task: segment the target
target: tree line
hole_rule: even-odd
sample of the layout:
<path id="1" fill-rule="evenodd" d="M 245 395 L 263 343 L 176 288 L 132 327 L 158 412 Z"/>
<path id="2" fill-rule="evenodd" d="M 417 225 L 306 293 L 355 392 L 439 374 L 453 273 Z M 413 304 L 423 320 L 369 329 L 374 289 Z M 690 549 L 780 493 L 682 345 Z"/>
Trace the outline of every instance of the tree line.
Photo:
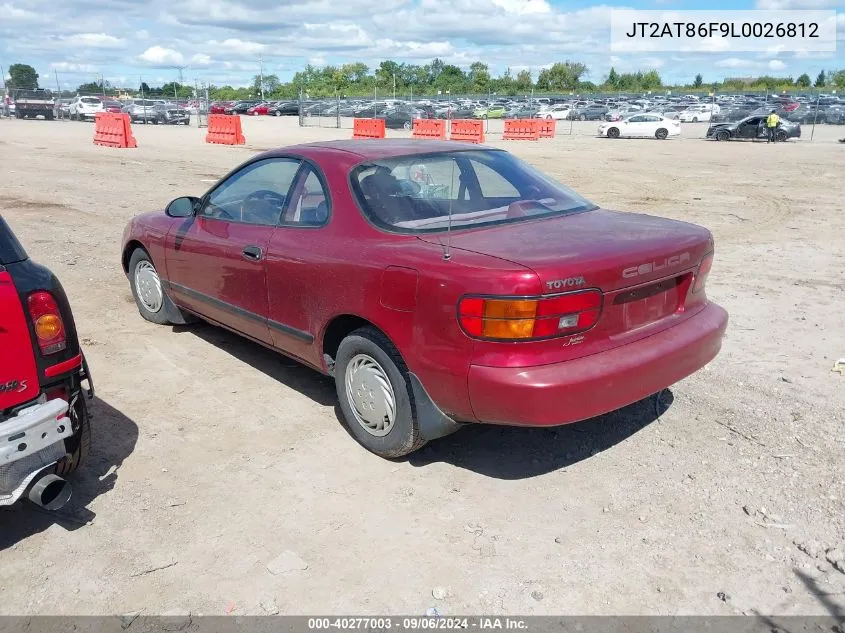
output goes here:
<path id="1" fill-rule="evenodd" d="M 671 90 L 688 90 L 701 92 L 786 91 L 798 89 L 845 89 L 845 69 L 820 72 L 814 82 L 806 72 L 795 79 L 791 77 L 762 76 L 753 78 L 727 78 L 717 83 L 705 83 L 700 72 L 688 84 L 666 84 L 657 70 L 619 74 L 613 67 L 600 84 L 583 80 L 589 70 L 583 63 L 570 61 L 557 62 L 535 74 L 525 69 L 513 73 L 510 68 L 495 76 L 482 61 L 473 62 L 466 70 L 436 58 L 426 65 L 409 64 L 386 60 L 373 68 L 361 62 L 340 65 L 308 66 L 295 74 L 291 81 L 283 82 L 274 74 L 255 76 L 250 85 L 242 87 L 224 86 L 208 86 L 210 98 L 220 100 L 256 98 L 277 99 L 344 97 L 381 97 L 396 96 L 473 95 L 521 96 L 531 94 L 553 94 L 605 92 L 641 92 Z M 194 87 L 172 82 L 152 88 L 144 82 L 132 92 L 140 96 L 187 98 L 194 96 Z M 31 65 L 14 63 L 9 69 L 11 88 L 34 88 L 38 86 L 38 74 Z M 82 84 L 76 89 L 79 94 L 116 94 L 117 88 L 102 80 Z"/>

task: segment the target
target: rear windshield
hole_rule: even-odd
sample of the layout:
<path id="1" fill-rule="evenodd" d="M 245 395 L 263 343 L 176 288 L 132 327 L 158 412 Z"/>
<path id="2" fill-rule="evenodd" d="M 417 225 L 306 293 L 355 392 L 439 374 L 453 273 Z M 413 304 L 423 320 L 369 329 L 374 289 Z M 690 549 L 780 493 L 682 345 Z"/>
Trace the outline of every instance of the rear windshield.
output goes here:
<path id="1" fill-rule="evenodd" d="M 9 264 L 16 262 L 25 260 L 27 257 L 26 253 L 5 221 L 2 215 L 0 215 L 0 265 Z"/>
<path id="2" fill-rule="evenodd" d="M 567 187 L 542 174 L 528 164 L 502 150 L 466 150 L 388 158 L 359 165 L 351 173 L 352 188 L 365 214 L 377 225 L 392 231 L 422 233 L 447 231 L 451 223 L 451 230 L 515 222 L 588 210 L 597 207 Z"/>
<path id="3" fill-rule="evenodd" d="M 81 97 L 81 102 L 91 104 L 96 104 L 100 103 L 100 100 L 96 98 L 91 98 L 83 97 L 82 99 Z"/>

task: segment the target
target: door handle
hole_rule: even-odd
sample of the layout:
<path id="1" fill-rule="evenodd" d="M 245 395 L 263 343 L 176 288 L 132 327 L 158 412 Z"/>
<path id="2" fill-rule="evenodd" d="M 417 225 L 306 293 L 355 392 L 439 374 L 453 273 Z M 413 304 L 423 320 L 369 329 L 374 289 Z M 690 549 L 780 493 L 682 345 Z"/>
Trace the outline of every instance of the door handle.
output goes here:
<path id="1" fill-rule="evenodd" d="M 257 246 L 251 245 L 245 247 L 242 252 L 242 256 L 246 259 L 252 261 L 260 261 L 263 256 L 263 250 Z"/>

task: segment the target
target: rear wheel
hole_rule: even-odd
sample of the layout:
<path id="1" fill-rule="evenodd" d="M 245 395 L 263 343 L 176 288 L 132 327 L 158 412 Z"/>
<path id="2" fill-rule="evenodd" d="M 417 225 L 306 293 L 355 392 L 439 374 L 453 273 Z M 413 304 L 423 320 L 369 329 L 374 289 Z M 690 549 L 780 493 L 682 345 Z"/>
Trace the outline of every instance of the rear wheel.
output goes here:
<path id="1" fill-rule="evenodd" d="M 403 129 L 407 130 L 411 130 L 412 128 L 412 123 L 408 121 L 407 121 L 403 123 Z"/>
<path id="2" fill-rule="evenodd" d="M 582 114 L 579 116 L 579 120 L 584 121 L 587 119 L 586 115 Z"/>
<path id="3" fill-rule="evenodd" d="M 76 471 L 86 460 L 90 450 L 91 438 L 90 417 L 85 399 L 85 395 L 80 391 L 72 407 L 69 408 L 69 415 L 74 426 L 78 428 L 77 432 L 65 441 L 66 456 L 57 463 L 54 471 L 57 476 L 64 477 Z"/>
<path id="4" fill-rule="evenodd" d="M 656 130 L 655 137 L 660 140 L 665 140 L 668 136 L 668 130 L 664 128 L 658 128 L 660 129 Z"/>
<path id="5" fill-rule="evenodd" d="M 613 127 L 607 130 L 607 136 L 614 139 L 619 138 L 620 134 L 619 128 Z"/>
<path id="6" fill-rule="evenodd" d="M 395 458 L 411 453 L 425 444 L 418 425 L 408 370 L 400 354 L 383 333 L 369 326 L 354 331 L 342 340 L 338 349 L 335 367 L 335 381 L 339 403 L 347 428 L 356 440 L 369 451 L 386 458 Z"/>
<path id="7" fill-rule="evenodd" d="M 779 130 L 776 134 L 776 136 L 777 140 L 782 142 L 787 140 L 788 136 L 786 132 L 782 130 Z"/>
<path id="8" fill-rule="evenodd" d="M 693 123 L 697 123 L 698 122 L 698 118 L 697 117 L 693 117 L 692 121 Z"/>

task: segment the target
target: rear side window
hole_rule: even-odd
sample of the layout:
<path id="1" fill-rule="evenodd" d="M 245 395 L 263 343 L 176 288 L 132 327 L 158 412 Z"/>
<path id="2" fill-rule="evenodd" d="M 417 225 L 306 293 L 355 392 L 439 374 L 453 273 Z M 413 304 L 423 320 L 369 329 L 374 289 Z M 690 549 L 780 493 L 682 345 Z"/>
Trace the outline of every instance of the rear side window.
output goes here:
<path id="1" fill-rule="evenodd" d="M 439 232 L 452 229 L 522 221 L 533 218 L 571 213 L 592 209 L 594 205 L 570 189 L 546 176 L 507 152 L 494 150 L 460 150 L 389 158 L 360 165 L 353 170 L 351 176 L 352 188 L 365 214 L 376 224 L 386 229 L 404 232 Z"/>

